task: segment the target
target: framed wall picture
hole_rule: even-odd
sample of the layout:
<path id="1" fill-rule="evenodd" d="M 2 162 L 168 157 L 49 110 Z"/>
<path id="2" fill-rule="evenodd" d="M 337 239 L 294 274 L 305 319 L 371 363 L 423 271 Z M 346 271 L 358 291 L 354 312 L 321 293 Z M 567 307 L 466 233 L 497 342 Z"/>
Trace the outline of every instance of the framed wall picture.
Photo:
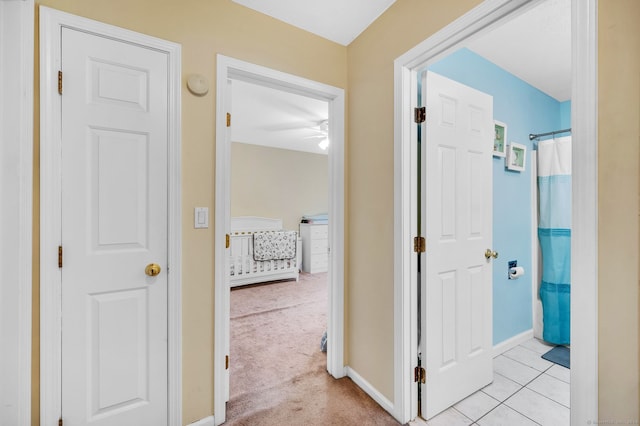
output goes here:
<path id="1" fill-rule="evenodd" d="M 500 157 L 506 157 L 507 125 L 499 121 L 494 121 L 494 125 L 495 131 L 494 135 L 493 156 Z"/>
<path id="2" fill-rule="evenodd" d="M 518 143 L 513 142 L 508 146 L 506 160 L 506 165 L 507 169 L 521 172 L 525 170 L 526 160 L 526 146 Z"/>

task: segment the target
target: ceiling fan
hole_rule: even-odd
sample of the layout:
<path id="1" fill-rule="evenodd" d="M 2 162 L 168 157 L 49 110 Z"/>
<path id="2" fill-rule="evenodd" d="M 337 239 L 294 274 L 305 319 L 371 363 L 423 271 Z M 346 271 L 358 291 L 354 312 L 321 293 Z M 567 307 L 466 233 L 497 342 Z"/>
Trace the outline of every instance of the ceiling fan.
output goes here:
<path id="1" fill-rule="evenodd" d="M 316 134 L 304 137 L 304 139 L 320 139 L 318 145 L 322 150 L 326 150 L 329 145 L 328 130 L 328 120 L 322 120 L 316 125 L 309 128 L 312 131 L 316 133 Z"/>
<path id="2" fill-rule="evenodd" d="M 308 140 L 319 140 L 318 145 L 322 150 L 326 150 L 329 145 L 328 133 L 329 127 L 327 118 L 322 120 L 305 122 L 292 125 L 287 125 L 286 127 L 280 126 L 272 129 L 276 131 L 299 132 L 301 139 Z"/>

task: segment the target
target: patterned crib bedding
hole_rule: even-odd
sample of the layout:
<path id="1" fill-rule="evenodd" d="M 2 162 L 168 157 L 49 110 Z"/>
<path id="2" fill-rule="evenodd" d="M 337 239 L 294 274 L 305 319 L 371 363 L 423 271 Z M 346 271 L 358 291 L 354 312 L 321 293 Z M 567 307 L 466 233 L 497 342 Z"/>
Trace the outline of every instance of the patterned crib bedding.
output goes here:
<path id="1" fill-rule="evenodd" d="M 253 234 L 253 257 L 255 261 L 283 260 L 296 258 L 296 251 L 297 231 L 268 231 L 266 232 L 257 232 Z"/>

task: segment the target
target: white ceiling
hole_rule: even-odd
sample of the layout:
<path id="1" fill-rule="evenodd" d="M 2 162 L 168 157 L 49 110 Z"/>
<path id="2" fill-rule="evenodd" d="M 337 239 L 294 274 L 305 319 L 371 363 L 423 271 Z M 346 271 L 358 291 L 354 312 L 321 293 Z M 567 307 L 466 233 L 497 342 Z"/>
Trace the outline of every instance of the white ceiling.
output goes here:
<path id="1" fill-rule="evenodd" d="M 234 2 L 252 9 L 345 46 L 349 45 L 352 41 L 384 12 L 396 0 L 324 0 L 320 1 L 310 0 L 233 0 Z"/>
<path id="2" fill-rule="evenodd" d="M 561 102 L 569 100 L 571 96 L 571 0 L 545 0 L 535 7 L 525 12 L 508 22 L 470 42 L 467 46 L 473 51 Z"/>
<path id="3" fill-rule="evenodd" d="M 326 131 L 321 130 L 321 123 L 328 120 L 328 103 L 323 101 L 283 91 L 238 80 L 232 80 L 232 111 L 231 140 L 237 142 L 303 151 L 319 154 L 327 154 L 326 150 L 321 149 L 318 144 L 325 138 Z"/>
<path id="4" fill-rule="evenodd" d="M 570 0 L 541 0 L 537 6 L 525 11 L 510 21 L 474 39 L 467 44 L 468 48 L 559 101 L 569 100 L 571 92 L 571 35 Z M 318 149 L 318 143 L 322 138 L 317 125 L 328 118 L 328 106 L 326 102 L 234 80 L 232 92 L 233 106 L 232 141 L 326 154 L 326 150 Z M 233 0 L 233 1 L 346 46 L 396 0 L 325 0 L 321 2 L 309 0 Z"/>

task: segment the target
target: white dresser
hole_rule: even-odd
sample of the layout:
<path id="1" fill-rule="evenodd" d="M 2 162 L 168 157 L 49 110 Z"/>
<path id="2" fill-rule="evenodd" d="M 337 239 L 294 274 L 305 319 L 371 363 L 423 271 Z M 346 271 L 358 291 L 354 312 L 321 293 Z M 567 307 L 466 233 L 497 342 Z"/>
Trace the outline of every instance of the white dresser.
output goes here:
<path id="1" fill-rule="evenodd" d="M 328 269 L 328 225 L 324 224 L 316 224 L 300 223 L 300 235 L 302 239 L 302 270 L 309 273 L 326 272 Z"/>

